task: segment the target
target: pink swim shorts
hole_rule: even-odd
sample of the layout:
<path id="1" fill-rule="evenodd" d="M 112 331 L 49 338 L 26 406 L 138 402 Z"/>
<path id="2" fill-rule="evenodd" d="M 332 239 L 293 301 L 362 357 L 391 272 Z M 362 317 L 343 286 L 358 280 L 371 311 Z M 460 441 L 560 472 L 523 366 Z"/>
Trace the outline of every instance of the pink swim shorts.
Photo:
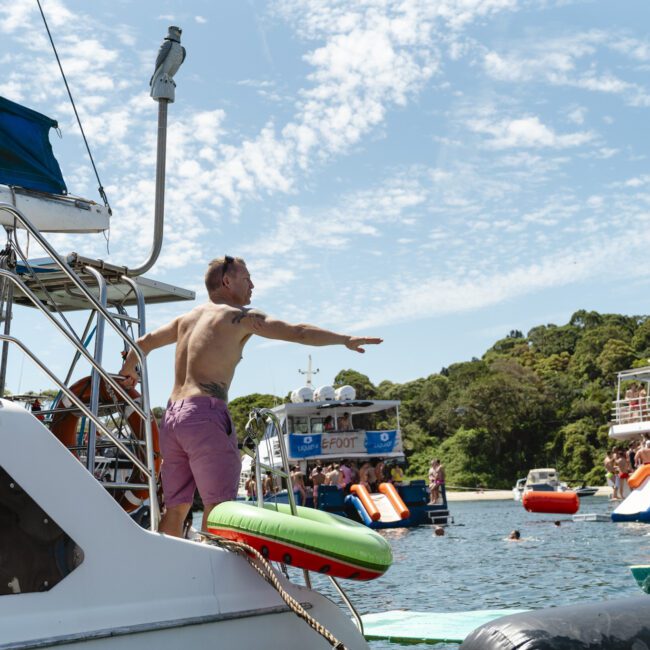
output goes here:
<path id="1" fill-rule="evenodd" d="M 163 418 L 160 431 L 161 452 L 163 460 L 161 473 L 165 504 L 169 506 L 192 503 L 196 487 L 204 504 L 216 504 L 236 498 L 241 468 L 241 460 L 233 423 L 226 404 L 223 400 L 207 396 L 197 396 L 169 403 Z"/>

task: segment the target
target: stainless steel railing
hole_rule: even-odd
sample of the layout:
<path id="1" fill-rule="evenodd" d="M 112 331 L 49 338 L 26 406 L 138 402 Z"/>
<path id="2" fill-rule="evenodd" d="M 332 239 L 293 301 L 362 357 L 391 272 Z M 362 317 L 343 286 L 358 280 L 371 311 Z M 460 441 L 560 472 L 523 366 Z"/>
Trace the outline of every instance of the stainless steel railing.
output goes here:
<path id="1" fill-rule="evenodd" d="M 83 281 L 49 243 L 40 232 L 20 210 L 11 204 L 0 202 L 0 209 L 10 213 L 48 254 L 58 268 L 81 293 L 102 321 L 109 324 L 117 334 L 136 354 L 140 367 L 142 394 L 142 407 L 130 397 L 119 381 L 113 378 L 87 351 L 80 340 L 57 321 L 38 297 L 20 278 L 9 271 L 0 269 L 0 276 L 17 286 L 38 309 L 90 364 L 93 369 L 144 421 L 145 437 L 147 448 L 147 468 L 116 438 L 110 432 L 89 409 L 68 390 L 66 386 L 17 339 L 6 334 L 2 335 L 2 341 L 16 344 L 32 358 L 66 395 L 103 434 L 108 436 L 147 478 L 151 515 L 151 530 L 157 530 L 160 512 L 157 500 L 157 491 L 154 462 L 153 440 L 150 415 L 149 386 L 145 355 L 133 339 L 127 334 L 109 311 L 95 297 Z M 130 285 L 136 290 L 139 309 L 144 301 L 134 282 Z"/>
<path id="2" fill-rule="evenodd" d="M 244 451 L 252 456 L 255 464 L 254 468 L 256 481 L 257 497 L 257 506 L 262 508 L 264 503 L 261 476 L 262 469 L 271 472 L 271 474 L 285 479 L 287 483 L 287 494 L 292 516 L 299 516 L 296 505 L 291 478 L 289 460 L 281 425 L 277 416 L 271 409 L 263 408 L 255 408 L 250 411 L 249 419 L 245 428 L 247 434 L 255 449 L 250 449 L 245 446 Z M 283 469 L 262 463 L 259 459 L 258 448 L 266 432 L 267 421 L 273 424 L 277 438 Z M 363 635 L 363 623 L 361 617 L 348 596 L 338 582 L 333 576 L 327 576 L 334 588 L 350 611 L 359 630 Z M 303 568 L 303 574 L 307 587 L 311 588 L 311 579 L 307 570 Z M 274 457 L 270 454 L 270 458 Z"/>

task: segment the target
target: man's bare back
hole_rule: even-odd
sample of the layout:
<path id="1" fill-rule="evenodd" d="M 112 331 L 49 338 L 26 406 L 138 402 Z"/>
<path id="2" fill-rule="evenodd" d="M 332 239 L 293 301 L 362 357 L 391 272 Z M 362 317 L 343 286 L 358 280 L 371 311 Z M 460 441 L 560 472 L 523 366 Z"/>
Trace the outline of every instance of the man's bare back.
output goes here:
<path id="1" fill-rule="evenodd" d="M 172 401 L 194 396 L 207 395 L 228 401 L 228 390 L 232 381 L 236 367 L 242 357 L 242 349 L 252 334 L 242 325 L 242 319 L 259 317 L 257 313 L 251 313 L 245 309 L 223 304 L 209 303 L 198 307 L 176 320 L 178 330 L 175 357 L 175 379 L 171 397 Z"/>

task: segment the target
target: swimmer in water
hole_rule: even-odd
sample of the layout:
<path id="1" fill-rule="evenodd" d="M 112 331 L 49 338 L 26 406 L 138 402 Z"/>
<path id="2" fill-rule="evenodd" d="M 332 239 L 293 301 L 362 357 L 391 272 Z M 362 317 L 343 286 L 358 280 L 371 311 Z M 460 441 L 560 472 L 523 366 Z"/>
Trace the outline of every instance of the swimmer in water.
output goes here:
<path id="1" fill-rule="evenodd" d="M 509 540 L 507 541 L 520 541 L 521 537 L 520 532 L 517 530 L 513 530 L 509 535 L 507 539 Z"/>

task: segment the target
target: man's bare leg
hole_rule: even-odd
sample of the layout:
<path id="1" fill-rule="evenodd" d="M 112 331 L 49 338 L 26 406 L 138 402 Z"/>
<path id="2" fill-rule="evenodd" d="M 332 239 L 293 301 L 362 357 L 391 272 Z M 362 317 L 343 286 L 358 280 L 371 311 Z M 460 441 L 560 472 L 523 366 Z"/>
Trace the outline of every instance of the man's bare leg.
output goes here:
<path id="1" fill-rule="evenodd" d="M 215 503 L 210 504 L 204 504 L 204 510 L 201 528 L 202 531 L 207 531 L 207 523 L 208 517 L 213 508 L 219 504 Z"/>
<path id="2" fill-rule="evenodd" d="M 188 512 L 191 507 L 192 503 L 188 503 L 169 507 L 167 507 L 161 519 L 159 527 L 159 532 L 172 536 L 179 537 L 183 537 L 183 524 Z"/>

